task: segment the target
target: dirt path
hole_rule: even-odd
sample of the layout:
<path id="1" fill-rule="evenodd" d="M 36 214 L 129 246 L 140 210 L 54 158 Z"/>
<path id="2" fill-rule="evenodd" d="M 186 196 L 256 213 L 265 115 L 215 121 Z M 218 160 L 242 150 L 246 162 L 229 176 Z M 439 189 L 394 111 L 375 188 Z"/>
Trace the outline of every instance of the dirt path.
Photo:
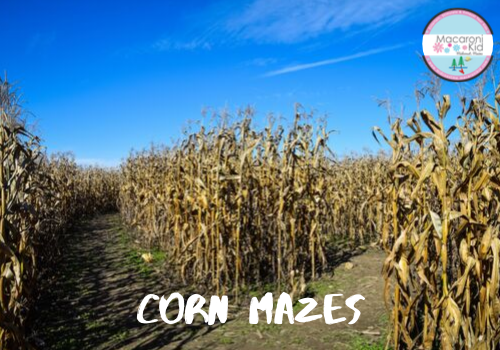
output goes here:
<path id="1" fill-rule="evenodd" d="M 38 318 L 34 327 L 42 349 L 135 349 L 142 350 L 165 349 L 374 349 L 383 349 L 385 322 L 385 310 L 381 299 L 383 286 L 380 270 L 384 255 L 378 251 L 370 250 L 352 259 L 353 269 L 347 270 L 342 266 L 336 269 L 334 275 L 313 283 L 310 288 L 319 305 L 312 313 L 321 314 L 324 294 L 342 294 L 337 303 L 342 309 L 335 312 L 335 317 L 346 316 L 347 322 L 326 326 L 323 319 L 303 324 L 267 325 L 262 316 L 259 325 L 249 325 L 248 320 L 248 307 L 233 309 L 230 302 L 230 319 L 226 324 L 209 327 L 199 322 L 189 326 L 184 323 L 169 325 L 162 322 L 144 325 L 138 323 L 136 317 L 137 307 L 144 296 L 151 293 L 159 295 L 182 291 L 157 272 L 155 268 L 162 260 L 162 253 L 154 253 L 155 264 L 146 265 L 140 257 L 141 251 L 135 249 L 133 243 L 129 241 L 117 215 L 105 215 L 82 224 L 66 243 L 62 260 L 52 281 L 48 282 L 41 300 L 37 306 Z M 355 294 L 361 294 L 366 298 L 355 305 L 362 312 L 359 321 L 353 325 L 347 325 L 354 313 L 345 307 L 343 299 Z M 150 303 L 146 318 L 160 318 L 156 303 Z"/>

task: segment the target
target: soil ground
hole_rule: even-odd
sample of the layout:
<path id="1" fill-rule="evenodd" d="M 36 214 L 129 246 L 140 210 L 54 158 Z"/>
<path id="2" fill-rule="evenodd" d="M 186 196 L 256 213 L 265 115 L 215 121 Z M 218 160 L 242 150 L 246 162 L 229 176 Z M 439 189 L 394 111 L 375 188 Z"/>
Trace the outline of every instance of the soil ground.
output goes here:
<path id="1" fill-rule="evenodd" d="M 380 274 L 384 253 L 371 247 L 362 254 L 351 258 L 352 268 L 347 269 L 345 264 L 341 264 L 328 276 L 310 284 L 310 290 L 319 304 L 311 314 L 322 314 L 323 295 L 328 294 L 344 294 L 334 298 L 335 304 L 343 308 L 334 312 L 334 317 L 347 317 L 347 322 L 330 325 L 324 323 L 323 318 L 307 323 L 288 324 L 286 314 L 283 325 L 267 324 L 261 312 L 259 325 L 250 325 L 248 321 L 248 305 L 239 307 L 230 304 L 228 321 L 224 324 L 217 323 L 211 327 L 201 323 L 201 317 L 197 317 L 191 326 L 182 322 L 170 326 L 161 321 L 157 303 L 151 302 L 146 311 L 146 318 L 158 318 L 160 322 L 144 325 L 139 323 L 136 318 L 138 305 L 144 296 L 150 293 L 167 296 L 174 292 L 180 292 L 187 296 L 195 292 L 175 284 L 163 273 L 165 256 L 159 252 L 152 252 L 154 263 L 146 264 L 141 257 L 144 250 L 138 249 L 121 223 L 117 213 L 98 217 L 82 223 L 65 241 L 57 271 L 44 287 L 41 299 L 38 303 L 34 335 L 42 349 L 136 349 L 140 350 L 173 349 L 383 349 L 385 344 L 386 312 L 382 297 L 383 289 L 383 280 Z M 353 294 L 361 294 L 366 298 L 357 302 L 356 306 L 362 313 L 355 325 L 347 325 L 353 316 L 353 311 L 345 307 L 344 300 Z M 175 307 L 170 318 L 175 318 Z"/>

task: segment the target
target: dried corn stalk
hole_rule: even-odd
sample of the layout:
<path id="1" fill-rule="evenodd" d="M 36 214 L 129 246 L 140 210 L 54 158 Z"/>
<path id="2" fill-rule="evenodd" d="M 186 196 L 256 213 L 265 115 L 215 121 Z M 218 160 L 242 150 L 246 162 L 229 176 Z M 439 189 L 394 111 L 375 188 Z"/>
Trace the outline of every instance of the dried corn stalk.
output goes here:
<path id="1" fill-rule="evenodd" d="M 494 349 L 498 345 L 500 328 L 499 272 L 500 246 L 499 232 L 500 186 L 500 127 L 498 111 L 485 100 L 474 99 L 468 104 L 463 101 L 463 111 L 455 126 L 446 127 L 445 118 L 450 108 L 450 96 L 445 96 L 437 104 L 437 119 L 427 110 L 415 114 L 408 122 L 410 133 L 405 135 L 399 118 L 392 125 L 392 135 L 390 139 L 384 137 L 393 150 L 390 172 L 391 184 L 387 193 L 391 200 L 386 203 L 390 216 L 383 233 L 383 242 L 388 255 L 383 268 L 386 281 L 386 301 L 392 306 L 393 346 L 397 349 Z"/>

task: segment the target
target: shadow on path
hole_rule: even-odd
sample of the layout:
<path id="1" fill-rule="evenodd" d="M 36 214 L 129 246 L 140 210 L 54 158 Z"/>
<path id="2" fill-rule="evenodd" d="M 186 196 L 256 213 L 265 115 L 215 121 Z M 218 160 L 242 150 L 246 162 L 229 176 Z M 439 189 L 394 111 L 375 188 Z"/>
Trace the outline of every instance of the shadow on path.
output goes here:
<path id="1" fill-rule="evenodd" d="M 129 349 L 150 350 L 167 348 L 178 349 L 215 329 L 204 324 L 185 325 L 182 321 L 175 325 L 167 325 L 161 321 L 157 303 L 150 303 L 145 314 L 146 319 L 158 318 L 160 322 L 144 325 L 139 323 L 136 318 L 137 309 L 142 298 L 148 294 L 167 295 L 177 291 L 174 287 L 168 286 L 160 276 L 153 274 L 145 277 L 127 257 L 130 252 L 126 244 L 120 241 L 121 231 L 119 216 L 111 213 L 83 223 L 68 236 L 63 244 L 62 257 L 50 281 L 45 281 L 41 299 L 37 306 L 37 319 L 34 325 L 36 337 L 42 340 L 41 349 Z"/>

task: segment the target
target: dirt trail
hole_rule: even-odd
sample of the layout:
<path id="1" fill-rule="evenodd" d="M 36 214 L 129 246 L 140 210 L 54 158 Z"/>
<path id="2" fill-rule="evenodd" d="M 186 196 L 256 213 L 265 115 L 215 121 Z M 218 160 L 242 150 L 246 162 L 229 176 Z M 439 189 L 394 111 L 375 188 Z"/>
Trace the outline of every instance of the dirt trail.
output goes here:
<path id="1" fill-rule="evenodd" d="M 263 316 L 259 325 L 249 325 L 248 320 L 248 308 L 233 309 L 230 302 L 230 319 L 226 324 L 209 327 L 199 322 L 192 325 L 181 323 L 170 325 L 160 322 L 146 325 L 138 324 L 136 317 L 137 307 L 144 296 L 151 293 L 159 295 L 182 291 L 140 260 L 140 254 L 127 239 L 117 214 L 105 215 L 81 224 L 63 248 L 64 253 L 56 274 L 47 286 L 37 307 L 37 320 L 34 327 L 36 338 L 44 340 L 40 344 L 42 349 L 135 349 L 142 350 L 165 349 L 316 349 L 381 349 L 384 342 L 385 312 L 382 300 L 383 281 L 379 274 L 384 255 L 380 251 L 370 250 L 350 260 L 355 267 L 347 271 L 342 265 L 335 270 L 334 275 L 312 284 L 311 288 L 319 305 L 312 313 L 319 314 L 323 312 L 322 303 L 324 294 L 342 294 L 337 303 L 342 309 L 335 312 L 335 317 L 346 316 L 347 322 L 328 326 L 321 320 L 300 324 L 267 325 Z M 343 299 L 355 294 L 361 294 L 366 298 L 355 305 L 361 312 L 361 317 L 355 325 L 347 325 L 354 313 L 345 307 Z M 151 303 L 145 317 L 160 319 L 157 304 Z"/>

